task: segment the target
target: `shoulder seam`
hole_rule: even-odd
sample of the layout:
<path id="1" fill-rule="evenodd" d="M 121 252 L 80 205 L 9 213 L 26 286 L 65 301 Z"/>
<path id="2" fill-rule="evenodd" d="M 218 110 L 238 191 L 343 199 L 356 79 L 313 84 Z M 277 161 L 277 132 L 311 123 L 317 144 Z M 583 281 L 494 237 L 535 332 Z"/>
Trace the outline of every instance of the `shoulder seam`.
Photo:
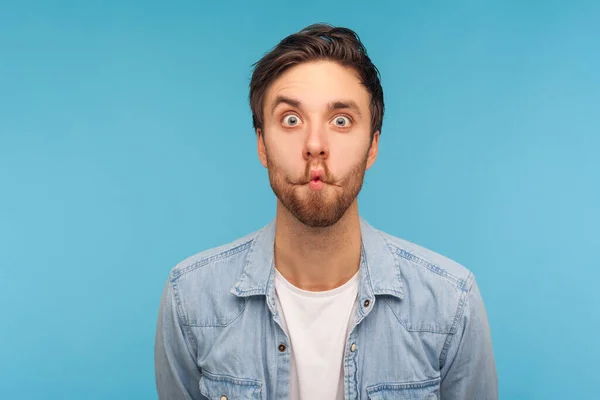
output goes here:
<path id="1" fill-rule="evenodd" d="M 207 258 L 204 258 L 189 265 L 182 269 L 174 268 L 171 274 L 171 282 L 175 282 L 177 280 L 182 276 L 196 269 L 218 260 L 225 259 L 238 253 L 246 249 L 252 242 L 255 239 L 253 238 L 245 242 L 230 249 L 228 249 Z"/>
<path id="2" fill-rule="evenodd" d="M 391 251 L 398 256 L 414 263 L 442 277 L 456 285 L 463 292 L 467 290 L 467 285 L 468 275 L 466 279 L 462 279 L 450 273 L 446 270 L 438 265 L 432 263 L 402 248 L 395 243 L 391 243 L 384 238 Z M 465 268 L 470 276 L 471 272 L 469 270 Z"/>
<path id="3" fill-rule="evenodd" d="M 175 307 L 178 321 L 183 328 L 183 335 L 188 338 L 191 342 L 194 350 L 194 356 L 196 355 L 198 347 L 197 341 L 195 337 L 191 331 L 187 320 L 187 316 L 185 315 L 181 301 L 178 293 L 177 286 L 176 282 L 171 281 L 169 284 L 171 287 L 171 296 L 175 303 Z"/>
<path id="4" fill-rule="evenodd" d="M 465 282 L 465 290 L 462 291 L 457 307 L 453 323 L 449 333 L 448 334 L 440 355 L 439 360 L 439 364 L 440 366 L 444 364 L 446 360 L 447 354 L 452 340 L 456 335 L 461 319 L 464 314 L 465 309 L 475 280 L 474 274 L 470 271 Z"/>

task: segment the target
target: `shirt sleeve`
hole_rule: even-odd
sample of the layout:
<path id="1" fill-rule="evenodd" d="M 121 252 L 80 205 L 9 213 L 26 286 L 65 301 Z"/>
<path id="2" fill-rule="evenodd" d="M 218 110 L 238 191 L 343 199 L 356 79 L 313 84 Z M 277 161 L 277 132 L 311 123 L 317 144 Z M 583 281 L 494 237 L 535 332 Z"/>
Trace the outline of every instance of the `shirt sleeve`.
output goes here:
<path id="1" fill-rule="evenodd" d="M 168 281 L 164 288 L 160 305 L 155 338 L 155 349 L 154 353 L 156 386 L 159 400 L 204 399 L 199 390 L 199 383 L 201 372 L 195 361 L 194 348 L 186 336 L 185 327 L 180 320 L 177 309 L 177 305 L 174 300 L 172 283 Z"/>
<path id="2" fill-rule="evenodd" d="M 498 383 L 497 374 L 491 339 L 491 335 L 487 315 L 481 295 L 476 282 L 473 280 L 470 290 L 464 294 L 458 313 L 459 317 L 456 332 L 449 336 L 447 345 L 444 349 L 442 356 L 446 360 L 442 363 L 441 374 L 442 378 L 441 389 L 441 398 L 447 400 L 463 400 L 467 399 L 486 400 L 498 400 Z"/>

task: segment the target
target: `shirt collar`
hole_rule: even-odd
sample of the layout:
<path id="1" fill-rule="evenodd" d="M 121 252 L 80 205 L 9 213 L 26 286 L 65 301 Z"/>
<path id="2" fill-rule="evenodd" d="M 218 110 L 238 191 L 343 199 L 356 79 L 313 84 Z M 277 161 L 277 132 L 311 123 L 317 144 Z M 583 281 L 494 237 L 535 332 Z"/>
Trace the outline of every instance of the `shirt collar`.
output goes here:
<path id="1" fill-rule="evenodd" d="M 372 299 L 374 295 L 389 295 L 403 299 L 403 286 L 400 268 L 393 254 L 381 232 L 374 228 L 361 217 L 360 224 L 362 245 L 359 280 L 359 300 L 363 302 L 368 299 Z M 237 296 L 244 297 L 256 295 L 266 295 L 270 297 L 273 291 L 274 273 L 274 257 L 275 219 L 257 232 L 246 257 L 246 262 L 240 277 L 230 292 Z"/>

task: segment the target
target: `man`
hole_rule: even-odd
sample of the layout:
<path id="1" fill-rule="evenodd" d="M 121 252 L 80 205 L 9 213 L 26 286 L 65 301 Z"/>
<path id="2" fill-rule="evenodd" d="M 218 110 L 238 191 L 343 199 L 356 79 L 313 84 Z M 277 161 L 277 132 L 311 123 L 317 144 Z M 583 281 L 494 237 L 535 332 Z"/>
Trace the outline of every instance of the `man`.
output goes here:
<path id="1" fill-rule="evenodd" d="M 383 93 L 377 71 L 356 34 L 349 29 L 314 24 L 282 41 L 256 64 L 250 86 L 250 102 L 260 161 L 268 170 L 270 184 L 277 198 L 276 217 L 269 225 L 235 242 L 191 256 L 172 270 L 161 300 L 155 347 L 156 383 L 160 399 L 301 399 L 306 400 L 357 399 L 497 399 L 497 377 L 486 312 L 473 274 L 458 264 L 431 251 L 375 229 L 359 216 L 357 200 L 365 172 L 376 160 L 384 110 Z"/>

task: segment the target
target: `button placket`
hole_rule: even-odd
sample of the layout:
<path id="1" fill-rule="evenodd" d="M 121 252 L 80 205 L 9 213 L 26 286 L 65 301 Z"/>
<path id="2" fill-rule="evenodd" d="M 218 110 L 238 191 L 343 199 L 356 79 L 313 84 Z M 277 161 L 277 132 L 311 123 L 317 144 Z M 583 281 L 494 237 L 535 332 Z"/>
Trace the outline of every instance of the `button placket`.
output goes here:
<path id="1" fill-rule="evenodd" d="M 344 366 L 345 391 L 347 398 L 356 398 L 357 388 L 357 381 L 352 377 L 356 375 L 358 352 L 357 353 L 358 345 L 356 344 L 357 336 L 355 331 L 356 327 L 355 326 L 347 339 L 346 349 L 345 353 Z"/>

